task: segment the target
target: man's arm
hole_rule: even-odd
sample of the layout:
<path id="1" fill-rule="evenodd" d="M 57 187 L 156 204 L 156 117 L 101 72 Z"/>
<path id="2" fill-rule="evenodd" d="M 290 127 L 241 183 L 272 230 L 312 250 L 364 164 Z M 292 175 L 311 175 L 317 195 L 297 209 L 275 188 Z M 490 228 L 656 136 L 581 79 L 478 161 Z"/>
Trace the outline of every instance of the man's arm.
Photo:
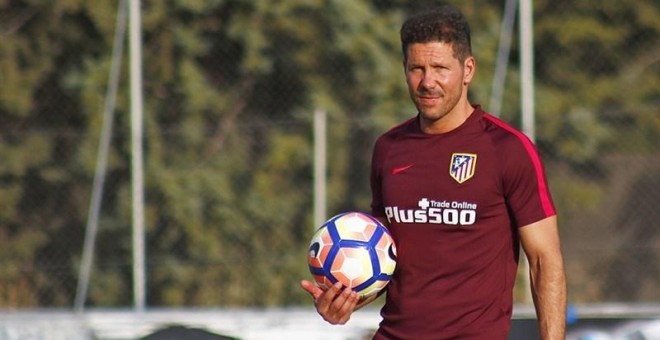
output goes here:
<path id="1" fill-rule="evenodd" d="M 519 232 L 522 245 L 529 262 L 531 283 L 531 290 L 539 324 L 540 339 L 544 340 L 565 339 L 566 311 L 566 282 L 558 232 L 556 215 L 520 228 Z"/>

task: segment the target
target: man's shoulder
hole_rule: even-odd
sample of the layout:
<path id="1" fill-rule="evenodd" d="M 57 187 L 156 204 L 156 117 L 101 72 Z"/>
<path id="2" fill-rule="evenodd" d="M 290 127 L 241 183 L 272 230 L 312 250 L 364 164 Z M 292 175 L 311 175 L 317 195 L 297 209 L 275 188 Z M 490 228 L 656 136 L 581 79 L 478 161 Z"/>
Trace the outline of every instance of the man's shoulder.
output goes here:
<path id="1" fill-rule="evenodd" d="M 533 143 L 530 138 L 517 128 L 499 118 L 486 113 L 483 113 L 482 120 L 485 126 L 484 131 L 490 135 L 492 141 L 494 145 L 501 148 L 506 147 L 525 147 L 523 148 L 534 147 Z"/>
<path id="2" fill-rule="evenodd" d="M 542 163 L 540 154 L 536 145 L 526 134 L 509 124 L 498 118 L 488 114 L 484 114 L 483 120 L 490 147 L 497 156 L 498 162 L 503 169 L 507 169 L 516 173 L 524 169 L 534 170 L 538 172 L 542 171 Z"/>

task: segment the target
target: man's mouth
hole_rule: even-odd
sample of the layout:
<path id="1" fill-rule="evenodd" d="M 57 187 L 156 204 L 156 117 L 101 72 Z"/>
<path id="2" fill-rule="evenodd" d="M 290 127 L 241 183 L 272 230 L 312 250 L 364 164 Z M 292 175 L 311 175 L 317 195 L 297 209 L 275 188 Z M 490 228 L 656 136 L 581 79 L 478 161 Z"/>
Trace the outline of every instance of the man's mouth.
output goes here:
<path id="1" fill-rule="evenodd" d="M 440 97 L 434 96 L 419 96 L 419 103 L 425 106 L 431 106 L 437 103 L 438 102 Z"/>

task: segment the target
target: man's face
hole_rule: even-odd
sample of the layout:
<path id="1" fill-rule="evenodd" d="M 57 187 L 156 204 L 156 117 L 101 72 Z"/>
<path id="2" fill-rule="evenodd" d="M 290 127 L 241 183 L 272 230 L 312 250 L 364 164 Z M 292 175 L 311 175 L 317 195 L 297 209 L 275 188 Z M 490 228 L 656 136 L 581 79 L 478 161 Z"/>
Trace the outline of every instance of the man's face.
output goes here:
<path id="1" fill-rule="evenodd" d="M 414 43 L 409 46 L 407 59 L 404 64 L 406 79 L 410 95 L 421 116 L 422 120 L 431 125 L 444 117 L 444 121 L 451 120 L 452 114 L 460 101 L 467 101 L 467 88 L 474 72 L 474 60 L 471 56 L 462 63 L 455 57 L 452 46 L 441 42 L 431 42 L 427 43 Z"/>

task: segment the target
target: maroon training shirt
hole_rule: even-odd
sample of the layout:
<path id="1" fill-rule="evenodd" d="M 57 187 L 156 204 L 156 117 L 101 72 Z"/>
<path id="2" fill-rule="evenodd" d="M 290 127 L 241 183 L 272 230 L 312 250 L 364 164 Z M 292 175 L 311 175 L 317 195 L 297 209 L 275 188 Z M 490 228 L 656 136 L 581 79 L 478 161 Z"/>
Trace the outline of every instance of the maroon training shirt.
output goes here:
<path id="1" fill-rule="evenodd" d="M 423 134 L 417 116 L 390 130 L 377 140 L 373 153 L 371 179 L 372 193 L 372 215 L 387 218 L 398 252 L 397 266 L 392 282 L 388 285 L 386 302 L 381 312 L 383 320 L 374 339 L 507 339 L 512 311 L 512 293 L 518 262 L 518 242 L 517 229 L 555 214 L 541 161 L 532 142 L 523 134 L 477 107 L 460 127 L 447 133 L 436 135 Z"/>

